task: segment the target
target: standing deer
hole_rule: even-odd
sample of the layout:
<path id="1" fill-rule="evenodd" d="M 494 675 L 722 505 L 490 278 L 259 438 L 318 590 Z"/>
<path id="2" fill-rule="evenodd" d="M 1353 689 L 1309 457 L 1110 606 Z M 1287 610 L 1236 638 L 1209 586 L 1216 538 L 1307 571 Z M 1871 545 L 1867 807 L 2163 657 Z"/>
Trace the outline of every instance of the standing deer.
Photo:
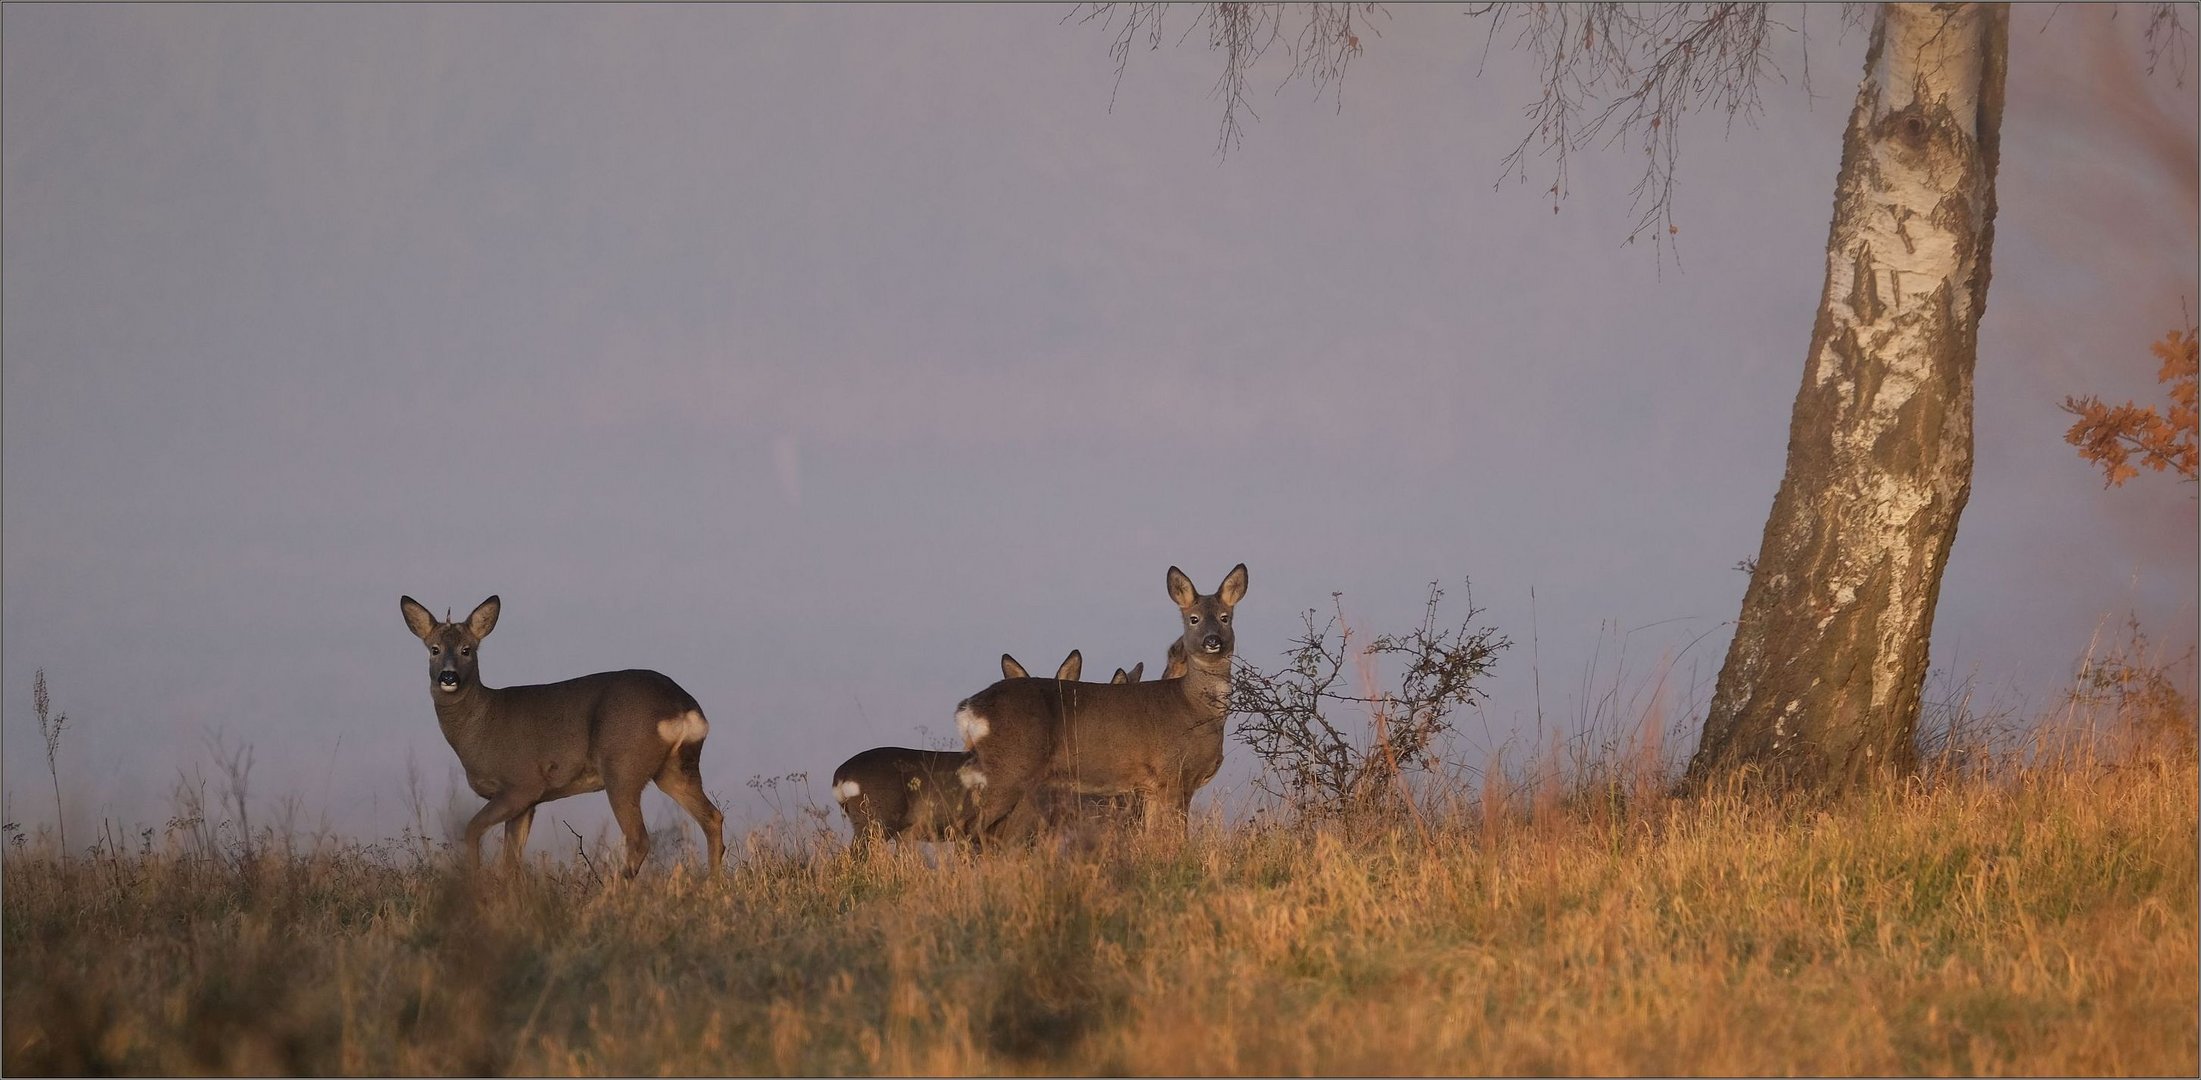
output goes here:
<path id="1" fill-rule="evenodd" d="M 868 845 L 873 833 L 884 839 L 947 840 L 967 830 L 975 807 L 960 772 L 972 760 L 968 751 L 942 751 L 900 747 L 880 747 L 861 752 L 841 764 L 833 774 L 833 795 L 850 821 L 858 848 Z M 1057 669 L 1055 680 L 1075 681 L 1082 672 L 1082 654 L 1074 649 Z M 1001 667 L 1004 679 L 1029 679 L 1027 670 L 1009 654 L 1002 654 Z"/>
<path id="2" fill-rule="evenodd" d="M 723 857 L 722 814 L 703 791 L 699 756 L 709 728 L 697 701 L 670 678 L 650 669 L 603 672 L 555 683 L 491 688 L 479 682 L 477 649 L 496 624 L 502 603 L 496 595 L 484 600 L 463 622 L 440 622 L 421 604 L 406 595 L 400 605 L 408 628 L 426 644 L 430 657 L 431 692 L 440 727 L 460 760 L 470 787 L 489 802 L 468 822 L 465 837 L 471 865 L 479 867 L 481 835 L 502 822 L 505 830 L 504 855 L 516 862 L 525 845 L 536 807 L 545 801 L 604 790 L 626 841 L 625 877 L 635 876 L 651 847 L 640 804 L 642 789 L 652 781 L 696 819 L 707 839 L 710 873 L 717 874 Z"/>
<path id="3" fill-rule="evenodd" d="M 1169 595 L 1179 608 L 1183 627 L 1178 641 L 1187 666 L 1183 676 L 1139 683 L 1089 684 L 1053 680 L 1005 679 L 962 701 L 955 718 L 974 760 L 961 771 L 967 786 L 977 789 L 975 831 L 982 836 L 1024 833 L 1041 812 L 1030 797 L 1049 785 L 1083 794 L 1137 793 L 1144 804 L 1145 828 L 1151 836 L 1170 826 L 1181 836 L 1187 825 L 1191 797 L 1221 766 L 1234 639 L 1232 611 L 1247 589 L 1247 568 L 1241 563 L 1229 572 L 1214 595 L 1200 595 L 1189 578 L 1173 565 L 1165 576 Z"/>
<path id="4" fill-rule="evenodd" d="M 1073 649 L 1059 666 L 1054 678 L 1063 680 L 1076 681 L 1082 673 L 1082 656 L 1080 650 Z M 1003 678 L 1030 678 L 1027 670 L 1009 654 L 1003 653 L 1000 664 Z"/>

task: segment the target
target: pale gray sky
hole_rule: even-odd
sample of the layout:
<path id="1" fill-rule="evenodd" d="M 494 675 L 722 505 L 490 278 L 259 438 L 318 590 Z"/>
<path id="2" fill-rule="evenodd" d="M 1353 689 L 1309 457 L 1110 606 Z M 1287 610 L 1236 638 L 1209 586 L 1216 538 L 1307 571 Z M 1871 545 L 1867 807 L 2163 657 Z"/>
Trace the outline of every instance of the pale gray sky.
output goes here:
<path id="1" fill-rule="evenodd" d="M 1429 580 L 1471 577 L 1488 619 L 1515 638 L 1467 755 L 1534 723 L 1533 654 L 1548 722 L 1582 717 L 1625 635 L 1630 688 L 1666 653 L 1708 687 L 1775 489 L 1819 288 L 1834 171 L 1864 42 L 1813 19 L 1810 97 L 1793 37 L 1755 127 L 1693 116 L 1680 173 L 1681 271 L 1622 239 L 1636 160 L 1624 151 L 1578 158 L 1564 212 L 1552 214 L 1541 177 L 1492 189 L 1536 88 L 1523 57 L 1484 47 L 1482 24 L 1449 7 L 1399 8 L 1377 26 L 1336 102 L 1257 80 L 1258 121 L 1226 161 L 1214 155 L 1216 60 L 1197 45 L 1138 54 L 1117 91 L 1105 36 L 1037 7 L 7 6 L 4 18 L 4 731 L 10 820 L 51 820 L 29 691 L 39 666 L 73 722 L 61 761 L 72 820 L 162 821 L 177 770 L 205 763 L 209 734 L 255 747 L 254 792 L 364 836 L 402 821 L 408 754 L 440 792 L 453 760 L 433 721 L 420 645 L 403 630 L 399 594 L 459 612 L 498 592 L 505 612 L 482 663 L 493 686 L 648 665 L 680 680 L 713 717 L 704 771 L 737 822 L 767 813 L 748 777 L 808 770 L 818 803 L 833 765 L 866 746 L 949 738 L 953 703 L 990 682 L 1002 650 L 1047 667 L 1074 645 L 1098 672 L 1159 656 L 1176 623 L 1161 581 L 1173 562 L 1211 589 L 1234 561 L 1251 567 L 1239 648 L 1272 664 L 1306 610 L 1338 590 L 1365 629 L 1406 626 Z M 2140 72 L 2140 18 L 2071 7 L 2015 13 L 1993 286 L 1981 338 L 1976 482 L 1941 596 L 1933 666 L 2031 712 L 2045 709 L 2102 618 L 2134 612 L 2173 649 L 2196 636 L 2193 489 L 2151 475 L 2113 492 L 2060 441 L 2065 393 L 2155 398 L 2150 343 L 2197 291 L 2194 90 Z M 1244 782 L 1251 756 L 1235 743 L 1216 795 Z M 601 798 L 551 808 L 593 829 Z"/>

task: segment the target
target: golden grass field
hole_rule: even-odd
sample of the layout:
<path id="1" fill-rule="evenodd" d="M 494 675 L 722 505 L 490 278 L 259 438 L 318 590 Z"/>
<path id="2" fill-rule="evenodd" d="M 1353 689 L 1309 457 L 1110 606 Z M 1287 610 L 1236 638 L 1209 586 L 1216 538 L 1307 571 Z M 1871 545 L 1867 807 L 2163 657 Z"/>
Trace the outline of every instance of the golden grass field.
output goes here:
<path id="1" fill-rule="evenodd" d="M 467 876 L 439 857 L 357 846 L 225 861 L 155 853 L 71 859 L 11 854 L 4 887 L 4 1069 L 9 1073 L 707 1074 L 745 1073 L 2194 1074 L 2197 1069 L 2197 773 L 2190 745 L 2133 750 L 2079 738 L 1833 803 L 1666 799 L 1647 785 L 1498 784 L 1428 821 L 1222 828 L 1206 822 L 1181 846 L 1062 844 L 983 856 L 913 849 L 853 860 L 838 843 L 786 826 L 750 832 L 717 882 L 689 866 L 606 883 L 579 863 Z"/>

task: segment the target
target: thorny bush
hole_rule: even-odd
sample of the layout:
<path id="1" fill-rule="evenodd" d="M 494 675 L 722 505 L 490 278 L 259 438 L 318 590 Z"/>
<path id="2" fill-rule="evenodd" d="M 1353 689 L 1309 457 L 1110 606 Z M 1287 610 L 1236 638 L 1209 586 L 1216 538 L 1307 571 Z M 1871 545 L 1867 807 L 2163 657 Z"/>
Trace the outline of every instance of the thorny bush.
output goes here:
<path id="1" fill-rule="evenodd" d="M 1256 783 L 1302 814 L 1321 816 L 1368 810 L 1411 808 L 1403 775 L 1433 766 L 1453 729 L 1453 711 L 1488 698 L 1478 683 L 1491 672 L 1497 655 L 1512 643 L 1493 628 L 1474 625 L 1482 612 L 1471 600 L 1457 625 L 1438 625 L 1443 590 L 1432 581 L 1421 625 L 1402 635 L 1385 634 L 1355 648 L 1355 631 L 1344 621 L 1340 593 L 1332 593 L 1333 613 L 1318 626 L 1316 609 L 1303 612 L 1304 632 L 1295 640 L 1283 668 L 1271 674 L 1240 658 L 1234 666 L 1230 709 L 1238 717 L 1237 736 L 1260 759 L 1263 771 Z M 1395 689 L 1376 687 L 1378 662 L 1389 655 L 1405 661 Z M 1358 685 L 1340 686 L 1350 667 Z"/>

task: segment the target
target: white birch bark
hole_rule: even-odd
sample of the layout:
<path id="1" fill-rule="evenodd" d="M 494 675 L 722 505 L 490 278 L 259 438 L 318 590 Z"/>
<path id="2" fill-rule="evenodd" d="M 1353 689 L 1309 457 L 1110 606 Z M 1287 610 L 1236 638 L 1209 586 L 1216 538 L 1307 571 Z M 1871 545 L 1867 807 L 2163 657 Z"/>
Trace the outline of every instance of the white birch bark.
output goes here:
<path id="1" fill-rule="evenodd" d="M 1972 453 L 1972 376 L 1989 272 L 2007 28 L 2004 5 L 1887 3 L 1876 15 L 1863 78 L 1845 139 L 1827 251 L 1826 282 L 1792 422 L 1787 465 L 1689 779 L 1693 785 L 1749 767 L 1783 785 L 1840 787 L 1886 769 L 1909 769 L 1935 605 L 1944 566 L 1969 489 Z"/>

